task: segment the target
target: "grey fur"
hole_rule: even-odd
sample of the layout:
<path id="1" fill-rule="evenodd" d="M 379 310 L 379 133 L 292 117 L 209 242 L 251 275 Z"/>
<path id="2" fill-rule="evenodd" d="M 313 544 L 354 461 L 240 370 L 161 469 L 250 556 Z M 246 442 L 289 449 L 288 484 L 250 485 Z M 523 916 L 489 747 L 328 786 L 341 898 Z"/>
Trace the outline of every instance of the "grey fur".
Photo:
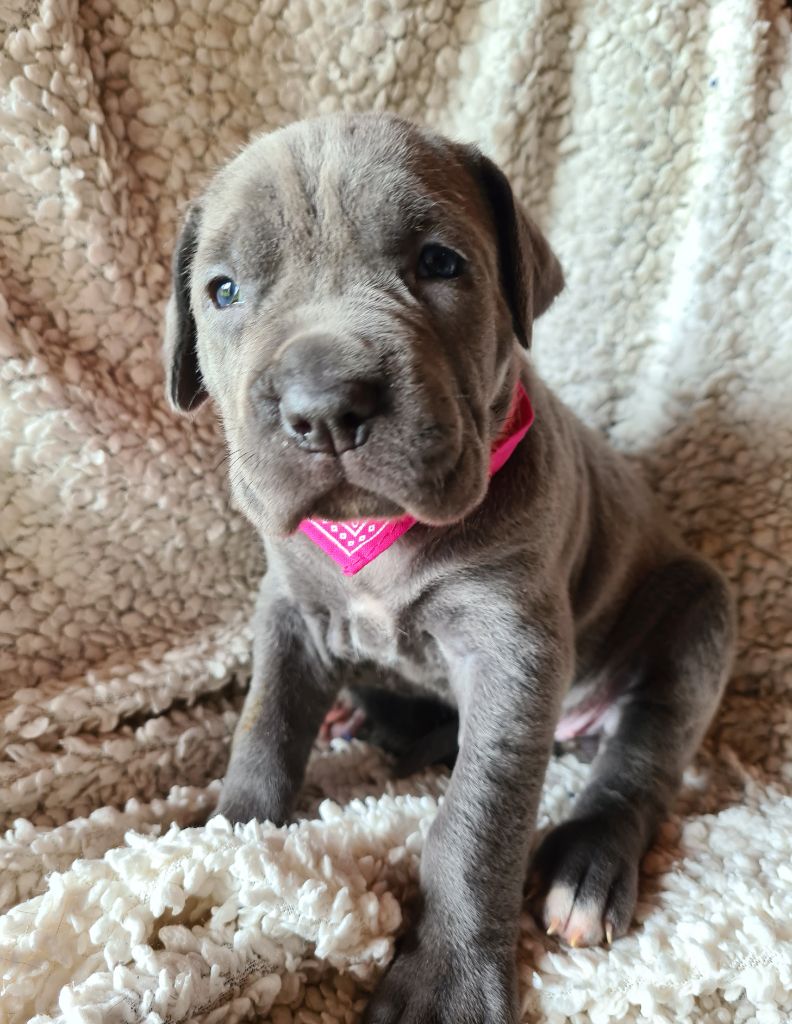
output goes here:
<path id="1" fill-rule="evenodd" d="M 366 1010 L 368 1024 L 500 1024 L 517 1021 L 515 942 L 538 799 L 561 710 L 594 697 L 614 706 L 609 736 L 569 820 L 547 838 L 535 858 L 532 880 L 536 913 L 566 941 L 592 944 L 626 932 L 634 909 L 639 863 L 714 713 L 729 673 L 733 641 L 733 606 L 721 575 L 686 547 L 636 472 L 565 407 L 540 380 L 526 354 L 533 322 L 564 285 L 560 268 L 545 239 L 514 199 L 504 175 L 480 153 L 388 115 L 339 115 L 296 124 L 255 141 L 220 173 L 193 206 L 177 250 L 165 342 L 170 398 L 178 408 L 193 408 L 208 394 L 217 403 L 230 449 L 232 492 L 264 539 L 268 563 L 256 610 L 253 679 L 235 739 L 218 810 L 232 820 L 289 818 L 319 724 L 343 684 L 364 679 L 382 690 L 431 698 L 459 714 L 459 752 L 444 803 L 428 835 L 421 868 L 421 904 L 397 957 Z M 363 443 L 340 454 L 308 451 L 282 427 L 280 400 L 284 387 L 317 388 L 373 380 L 383 396 Z M 406 513 L 422 523 L 351 579 L 295 528 L 308 514 L 341 519 Z M 503 423 L 518 375 L 532 399 L 537 421 L 506 466 L 488 485 L 488 452 Z M 460 279 L 426 281 L 415 276 L 418 251 L 425 242 L 440 242 L 464 254 L 468 264 Z M 217 311 L 207 296 L 207 283 L 222 273 L 240 282 L 242 301 Z"/>

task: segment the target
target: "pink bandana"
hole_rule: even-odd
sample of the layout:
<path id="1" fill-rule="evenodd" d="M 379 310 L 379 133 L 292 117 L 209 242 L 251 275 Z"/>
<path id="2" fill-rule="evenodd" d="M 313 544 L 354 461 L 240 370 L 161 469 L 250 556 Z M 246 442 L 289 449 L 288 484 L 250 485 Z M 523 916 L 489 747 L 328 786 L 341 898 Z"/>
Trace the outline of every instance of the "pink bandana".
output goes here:
<path id="1" fill-rule="evenodd" d="M 367 519 L 347 521 L 334 521 L 322 519 L 307 519 L 302 521 L 299 528 L 328 555 L 340 565 L 345 575 L 353 575 L 372 561 L 415 524 L 417 520 L 408 515 L 393 519 Z M 534 421 L 533 408 L 522 384 L 518 380 L 513 406 L 505 429 L 493 446 L 489 468 L 490 476 L 494 475 L 508 460 Z"/>

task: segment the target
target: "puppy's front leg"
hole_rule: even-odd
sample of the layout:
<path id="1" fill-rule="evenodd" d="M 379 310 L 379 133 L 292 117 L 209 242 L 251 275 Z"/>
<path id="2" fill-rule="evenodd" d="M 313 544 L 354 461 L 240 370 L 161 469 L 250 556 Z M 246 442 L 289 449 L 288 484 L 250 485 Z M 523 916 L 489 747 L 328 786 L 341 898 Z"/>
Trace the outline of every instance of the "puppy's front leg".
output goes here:
<path id="1" fill-rule="evenodd" d="M 453 629 L 435 636 L 448 661 L 460 711 L 460 749 L 445 800 L 428 835 L 421 863 L 422 911 L 369 1006 L 364 1020 L 369 1024 L 509 1024 L 518 1020 L 515 951 L 528 851 L 561 697 L 572 663 L 571 630 L 561 623 L 564 616 L 549 614 L 546 606 L 532 622 L 508 609 L 485 611 L 482 603 L 474 611 L 452 615 Z"/>
<path id="2" fill-rule="evenodd" d="M 253 672 L 251 684 L 233 740 L 230 760 L 217 811 L 233 822 L 255 819 L 282 824 L 289 816 L 301 784 L 310 750 L 322 720 L 330 706 L 338 689 L 334 673 L 322 660 L 311 642 L 303 617 L 289 601 L 275 592 L 265 576 L 259 597 L 254 618 Z"/>

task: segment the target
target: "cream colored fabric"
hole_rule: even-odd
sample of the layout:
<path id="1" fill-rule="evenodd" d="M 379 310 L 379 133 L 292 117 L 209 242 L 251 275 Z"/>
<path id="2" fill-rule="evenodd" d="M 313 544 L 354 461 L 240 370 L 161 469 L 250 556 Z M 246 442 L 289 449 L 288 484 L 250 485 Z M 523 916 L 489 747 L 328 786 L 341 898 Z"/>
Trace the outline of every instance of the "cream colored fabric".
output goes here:
<path id="1" fill-rule="evenodd" d="M 444 780 L 438 772 L 394 786 L 378 753 L 343 742 L 314 756 L 298 823 L 289 829 L 200 827 L 214 799 L 248 666 L 248 615 L 262 564 L 258 540 L 227 504 L 223 447 L 209 407 L 191 421 L 173 418 L 163 400 L 158 338 L 178 213 L 210 171 L 255 133 L 320 110 L 391 108 L 481 146 L 503 164 L 566 264 L 568 289 L 536 329 L 536 358 L 548 377 L 583 415 L 641 461 L 691 542 L 721 563 L 738 590 L 741 642 L 734 683 L 673 819 L 648 858 L 637 925 L 613 950 L 559 950 L 526 923 L 519 957 L 528 1020 L 782 1023 L 792 1015 L 792 594 L 792 186 L 792 13 L 777 0 L 641 0 L 618 6 L 590 0 L 332 0 L 126 1 L 4 0 L 0 72 L 0 455 L 0 821 L 10 829 L 0 843 L 0 1022 L 273 1020 L 278 1024 L 347 1021 L 388 957 Z M 569 755 L 551 765 L 540 823 L 559 820 L 587 770 Z"/>

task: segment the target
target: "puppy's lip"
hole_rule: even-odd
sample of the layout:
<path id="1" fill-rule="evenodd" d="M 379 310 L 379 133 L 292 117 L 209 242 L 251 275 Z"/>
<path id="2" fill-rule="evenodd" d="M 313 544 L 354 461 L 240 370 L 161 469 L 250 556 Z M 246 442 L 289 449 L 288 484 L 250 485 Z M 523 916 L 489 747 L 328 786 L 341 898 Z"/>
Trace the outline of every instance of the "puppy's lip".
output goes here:
<path id="1" fill-rule="evenodd" d="M 481 504 L 485 495 L 477 495 L 474 500 L 469 501 L 462 507 L 447 515 L 429 513 L 424 509 L 407 510 L 407 513 L 420 524 L 432 528 L 440 529 L 453 526 L 461 522 L 474 512 Z"/>
<path id="2" fill-rule="evenodd" d="M 354 508 L 333 507 L 333 514 L 315 510 L 332 506 L 334 488 L 312 502 L 312 511 L 306 511 L 296 522 L 296 527 L 305 518 L 322 518 L 340 521 L 361 519 L 394 520 L 407 516 L 426 526 L 440 528 L 456 524 L 472 513 L 483 501 L 487 491 L 485 465 L 487 456 L 477 437 L 468 437 L 466 443 L 463 438 L 446 452 L 440 472 L 431 464 L 422 467 L 425 471 L 405 489 L 398 480 L 370 480 L 367 474 L 355 471 L 355 452 L 346 453 L 339 461 L 345 463 L 344 484 L 354 487 Z M 455 494 L 454 487 L 456 478 L 464 473 L 466 485 Z M 436 502 L 425 500 L 431 493 L 438 496 Z M 346 455 L 354 457 L 347 462 Z"/>
<path id="3" fill-rule="evenodd" d="M 473 479 L 464 489 L 464 493 L 457 496 L 449 492 L 453 486 L 454 478 L 460 473 L 465 459 L 481 459 L 483 464 L 483 454 L 467 446 L 463 446 L 451 469 L 444 475 L 440 493 L 446 496 L 446 500 L 438 502 L 439 507 L 435 509 L 428 507 L 419 498 L 416 502 L 404 501 L 406 513 L 423 525 L 435 528 L 441 528 L 455 525 L 463 520 L 478 508 L 486 496 L 488 486 L 479 473 L 475 476 L 479 486 L 474 486 Z M 451 511 L 446 511 L 449 504 L 453 505 Z"/>

